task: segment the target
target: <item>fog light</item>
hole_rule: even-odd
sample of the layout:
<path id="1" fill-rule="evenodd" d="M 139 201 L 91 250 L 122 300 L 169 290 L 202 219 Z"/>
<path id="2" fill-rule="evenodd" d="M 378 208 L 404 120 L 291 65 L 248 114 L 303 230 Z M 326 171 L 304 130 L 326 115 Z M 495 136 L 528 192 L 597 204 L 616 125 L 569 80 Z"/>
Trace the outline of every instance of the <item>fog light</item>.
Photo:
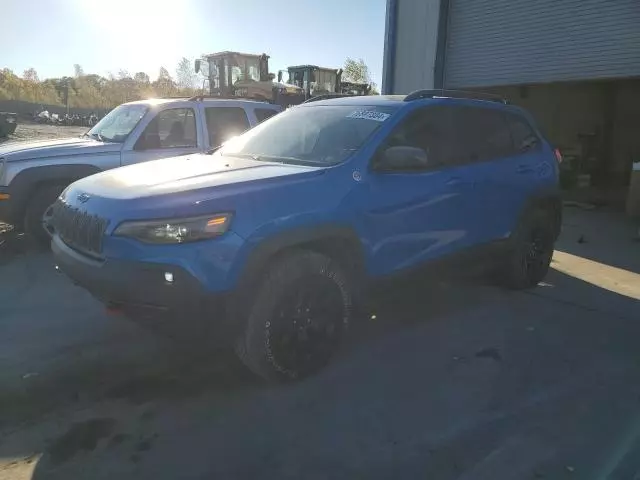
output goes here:
<path id="1" fill-rule="evenodd" d="M 173 283 L 174 280 L 173 273 L 169 272 L 165 272 L 164 275 L 165 281 L 169 283 Z"/>

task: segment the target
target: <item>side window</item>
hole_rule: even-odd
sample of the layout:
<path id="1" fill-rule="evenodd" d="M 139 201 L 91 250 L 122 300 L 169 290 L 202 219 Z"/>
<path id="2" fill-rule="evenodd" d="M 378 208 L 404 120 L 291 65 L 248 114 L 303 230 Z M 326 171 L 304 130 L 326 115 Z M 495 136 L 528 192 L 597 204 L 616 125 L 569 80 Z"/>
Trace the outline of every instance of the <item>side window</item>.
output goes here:
<path id="1" fill-rule="evenodd" d="M 266 109 L 256 108 L 254 111 L 256 117 L 259 123 L 260 123 L 278 113 L 276 110 L 270 109 Z"/>
<path id="2" fill-rule="evenodd" d="M 488 160 L 509 155 L 513 150 L 511 135 L 505 116 L 499 110 L 487 108 L 467 107 L 457 107 L 454 111 L 454 128 L 455 162 L 460 164 Z"/>
<path id="3" fill-rule="evenodd" d="M 393 130 L 385 142 L 383 148 L 398 146 L 409 146 L 423 149 L 427 154 L 429 169 L 445 166 L 451 164 L 450 131 L 450 108 L 443 106 L 434 106 L 420 109 L 412 113 Z"/>
<path id="4" fill-rule="evenodd" d="M 535 149 L 541 145 L 540 140 L 531 125 L 522 116 L 510 113 L 507 116 L 514 147 L 517 153 L 520 153 Z"/>
<path id="5" fill-rule="evenodd" d="M 197 147 L 196 123 L 194 110 L 190 108 L 177 108 L 164 110 L 158 113 L 154 119 L 147 126 L 136 147 L 140 149 L 155 149 Z"/>
<path id="6" fill-rule="evenodd" d="M 215 147 L 221 144 L 230 138 L 240 134 L 251 127 L 244 109 L 237 107 L 206 107 L 205 114 L 210 145 Z"/>

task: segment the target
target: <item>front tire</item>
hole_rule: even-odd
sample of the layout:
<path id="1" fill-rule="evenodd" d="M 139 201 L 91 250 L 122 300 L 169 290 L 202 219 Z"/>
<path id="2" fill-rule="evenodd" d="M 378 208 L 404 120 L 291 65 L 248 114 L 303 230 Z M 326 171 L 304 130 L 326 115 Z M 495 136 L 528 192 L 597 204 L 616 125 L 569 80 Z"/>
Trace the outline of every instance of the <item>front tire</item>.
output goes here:
<path id="1" fill-rule="evenodd" d="M 318 371 L 328 363 L 344 338 L 353 315 L 353 293 L 346 274 L 335 261 L 319 253 L 308 251 L 298 251 L 286 255 L 274 263 L 257 287 L 249 312 L 245 330 L 236 344 L 236 353 L 251 371 L 270 382 L 279 382 L 301 379 Z"/>
<path id="2" fill-rule="evenodd" d="M 538 209 L 527 214 L 521 221 L 511 240 L 502 274 L 502 283 L 507 287 L 513 289 L 524 289 L 536 286 L 547 274 L 553 254 L 556 234 L 552 218 L 546 211 Z"/>
<path id="3" fill-rule="evenodd" d="M 24 222 L 24 229 L 27 236 L 35 245 L 42 248 L 46 248 L 50 245 L 53 228 L 50 224 L 53 205 L 60 194 L 64 190 L 64 186 L 58 185 L 42 187 L 29 202 L 26 208 Z"/>

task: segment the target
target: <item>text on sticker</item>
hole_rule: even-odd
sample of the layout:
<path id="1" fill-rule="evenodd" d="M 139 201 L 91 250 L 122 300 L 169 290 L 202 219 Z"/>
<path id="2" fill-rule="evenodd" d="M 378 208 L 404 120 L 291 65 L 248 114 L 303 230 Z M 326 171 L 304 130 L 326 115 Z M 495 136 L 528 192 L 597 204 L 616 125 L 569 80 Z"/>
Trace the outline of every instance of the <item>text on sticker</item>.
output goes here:
<path id="1" fill-rule="evenodd" d="M 363 110 L 358 110 L 360 111 L 355 111 L 346 116 L 348 117 L 346 118 L 364 119 L 368 120 L 372 120 L 380 122 L 383 122 L 390 117 L 390 114 L 375 111 Z"/>

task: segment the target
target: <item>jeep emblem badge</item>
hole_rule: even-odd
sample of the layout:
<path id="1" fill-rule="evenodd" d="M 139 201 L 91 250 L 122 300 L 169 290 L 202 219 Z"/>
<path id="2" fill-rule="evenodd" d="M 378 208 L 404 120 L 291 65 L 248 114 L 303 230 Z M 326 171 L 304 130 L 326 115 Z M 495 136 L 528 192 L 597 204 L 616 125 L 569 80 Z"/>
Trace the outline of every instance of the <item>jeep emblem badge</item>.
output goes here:
<path id="1" fill-rule="evenodd" d="M 77 200 L 82 203 L 86 203 L 90 198 L 90 197 L 91 196 L 86 193 L 81 193 L 77 195 Z"/>

